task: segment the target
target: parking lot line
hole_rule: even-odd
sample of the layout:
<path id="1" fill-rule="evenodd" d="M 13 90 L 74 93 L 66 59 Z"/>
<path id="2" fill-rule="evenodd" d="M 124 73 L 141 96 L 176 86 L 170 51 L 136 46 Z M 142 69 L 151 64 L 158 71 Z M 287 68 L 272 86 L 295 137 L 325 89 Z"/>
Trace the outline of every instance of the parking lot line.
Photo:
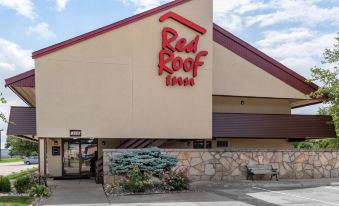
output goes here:
<path id="1" fill-rule="evenodd" d="M 278 191 L 274 191 L 258 187 L 254 187 L 252 188 L 268 192 L 279 194 L 292 197 L 297 198 L 313 201 L 327 204 L 332 205 L 334 205 L 339 206 L 339 203 L 335 203 L 321 200 L 312 198 L 305 197 L 303 196 L 295 195 L 283 192 Z"/>
<path id="2" fill-rule="evenodd" d="M 333 187 L 329 186 L 324 188 L 326 188 L 326 189 L 339 190 L 339 188 L 337 187 Z"/>

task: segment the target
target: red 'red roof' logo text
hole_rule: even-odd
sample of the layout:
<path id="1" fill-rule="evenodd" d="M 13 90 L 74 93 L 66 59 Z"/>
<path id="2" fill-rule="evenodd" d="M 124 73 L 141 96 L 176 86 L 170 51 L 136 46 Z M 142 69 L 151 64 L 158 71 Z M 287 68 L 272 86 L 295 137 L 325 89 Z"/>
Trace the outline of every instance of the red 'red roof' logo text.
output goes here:
<path id="1" fill-rule="evenodd" d="M 177 85 L 182 86 L 195 86 L 195 78 L 197 77 L 199 68 L 205 64 L 201 59 L 201 58 L 208 55 L 208 51 L 198 51 L 198 47 L 200 38 L 200 35 L 196 35 L 193 40 L 189 41 L 185 38 L 180 38 L 178 33 L 175 29 L 168 27 L 162 28 L 162 48 L 159 53 L 159 73 L 160 77 L 163 73 L 167 73 L 166 80 L 166 86 L 173 86 Z M 165 19 L 171 18 L 203 35 L 206 33 L 206 29 L 203 28 L 196 24 L 173 12 L 169 12 L 160 17 L 161 22 L 167 20 Z M 186 77 L 181 77 L 175 76 L 175 72 L 180 71 L 178 70 L 182 70 L 187 73 L 192 73 Z M 196 54 L 195 57 L 188 57 L 184 59 L 179 55 L 176 55 L 176 53 L 183 53 L 183 52 L 187 53 Z"/>

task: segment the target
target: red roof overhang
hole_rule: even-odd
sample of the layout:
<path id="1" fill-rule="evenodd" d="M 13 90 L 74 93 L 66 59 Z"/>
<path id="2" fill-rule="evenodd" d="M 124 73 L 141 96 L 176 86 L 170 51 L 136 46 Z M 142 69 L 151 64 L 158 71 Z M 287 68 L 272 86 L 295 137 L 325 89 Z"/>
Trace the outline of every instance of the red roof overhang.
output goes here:
<path id="1" fill-rule="evenodd" d="M 30 87 L 34 88 L 35 86 L 35 72 L 33 68 L 32 70 L 30 70 L 12 77 L 5 79 L 5 86 L 20 87 Z"/>
<path id="2" fill-rule="evenodd" d="M 28 71 L 27 71 L 12 77 L 5 79 L 5 87 L 8 87 L 29 106 L 34 106 L 31 102 L 24 97 L 18 90 L 18 88 L 23 87 L 35 88 L 35 70 L 33 69 Z"/>

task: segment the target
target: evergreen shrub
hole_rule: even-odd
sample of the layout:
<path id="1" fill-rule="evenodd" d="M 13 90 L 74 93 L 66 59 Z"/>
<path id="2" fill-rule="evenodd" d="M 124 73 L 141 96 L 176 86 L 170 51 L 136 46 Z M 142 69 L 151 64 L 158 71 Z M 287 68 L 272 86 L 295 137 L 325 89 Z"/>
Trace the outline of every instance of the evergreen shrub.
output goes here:
<path id="1" fill-rule="evenodd" d="M 145 173 L 158 176 L 163 173 L 164 170 L 167 171 L 169 170 L 177 164 L 177 159 L 173 156 L 161 153 L 160 149 L 154 147 L 152 148 L 148 148 L 124 153 L 115 155 L 114 157 L 110 159 L 109 165 L 110 173 L 113 175 L 125 175 L 133 171 L 134 167 L 138 167 L 138 168 L 143 175 Z"/>

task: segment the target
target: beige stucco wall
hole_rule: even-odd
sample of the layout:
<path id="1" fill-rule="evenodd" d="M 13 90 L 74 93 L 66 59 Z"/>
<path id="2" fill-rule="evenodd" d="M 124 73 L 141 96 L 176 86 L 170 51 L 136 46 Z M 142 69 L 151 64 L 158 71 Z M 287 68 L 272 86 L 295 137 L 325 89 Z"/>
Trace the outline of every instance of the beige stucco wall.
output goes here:
<path id="1" fill-rule="evenodd" d="M 40 175 L 45 175 L 45 152 L 46 154 L 45 149 L 45 139 L 41 138 L 40 137 L 38 141 L 39 147 L 39 171 Z"/>
<path id="2" fill-rule="evenodd" d="M 289 99 L 283 99 L 255 98 L 237 97 L 217 96 L 213 96 L 213 112 L 226 113 L 246 113 L 279 114 L 291 114 L 291 104 Z M 241 101 L 244 101 L 243 105 L 242 106 Z"/>
<path id="3" fill-rule="evenodd" d="M 264 97 L 285 98 L 306 99 L 310 99 L 306 95 L 295 89 L 251 63 L 222 46 L 214 41 L 213 46 L 214 50 L 213 67 L 213 95 L 245 96 L 254 97 Z"/>
<path id="4" fill-rule="evenodd" d="M 115 139 L 101 138 L 99 139 L 98 140 L 98 156 L 99 158 L 102 157 L 102 153 L 103 149 L 107 149 L 116 148 L 122 143 L 126 140 L 124 139 Z M 104 141 L 104 145 L 103 143 Z"/>
<path id="5" fill-rule="evenodd" d="M 212 65 L 213 61 L 212 30 L 212 0 L 194 0 L 176 7 L 171 10 L 193 21 L 209 31 L 200 38 L 199 50 L 207 50 L 210 54 L 203 58 L 205 65 L 199 69 L 195 87 L 165 87 L 165 75 L 158 76 L 158 57 L 161 46 L 161 31 L 163 27 L 170 26 L 176 29 L 181 36 L 193 39 L 197 33 L 172 19 L 160 24 L 159 18 L 165 11 L 160 13 L 96 37 L 60 50 L 36 59 L 35 63 L 37 103 L 37 132 L 39 137 L 69 137 L 69 129 L 81 129 L 83 137 L 126 138 L 211 138 L 212 132 L 211 126 L 212 112 Z"/>
<path id="6" fill-rule="evenodd" d="M 58 138 L 53 138 L 51 139 L 47 139 L 47 149 L 46 153 L 47 157 L 47 173 L 48 175 L 53 177 L 62 176 L 62 156 L 63 152 L 62 139 Z M 60 146 L 60 155 L 58 156 L 53 156 L 52 153 L 52 146 Z M 56 144 L 53 142 L 55 141 L 59 142 Z"/>

